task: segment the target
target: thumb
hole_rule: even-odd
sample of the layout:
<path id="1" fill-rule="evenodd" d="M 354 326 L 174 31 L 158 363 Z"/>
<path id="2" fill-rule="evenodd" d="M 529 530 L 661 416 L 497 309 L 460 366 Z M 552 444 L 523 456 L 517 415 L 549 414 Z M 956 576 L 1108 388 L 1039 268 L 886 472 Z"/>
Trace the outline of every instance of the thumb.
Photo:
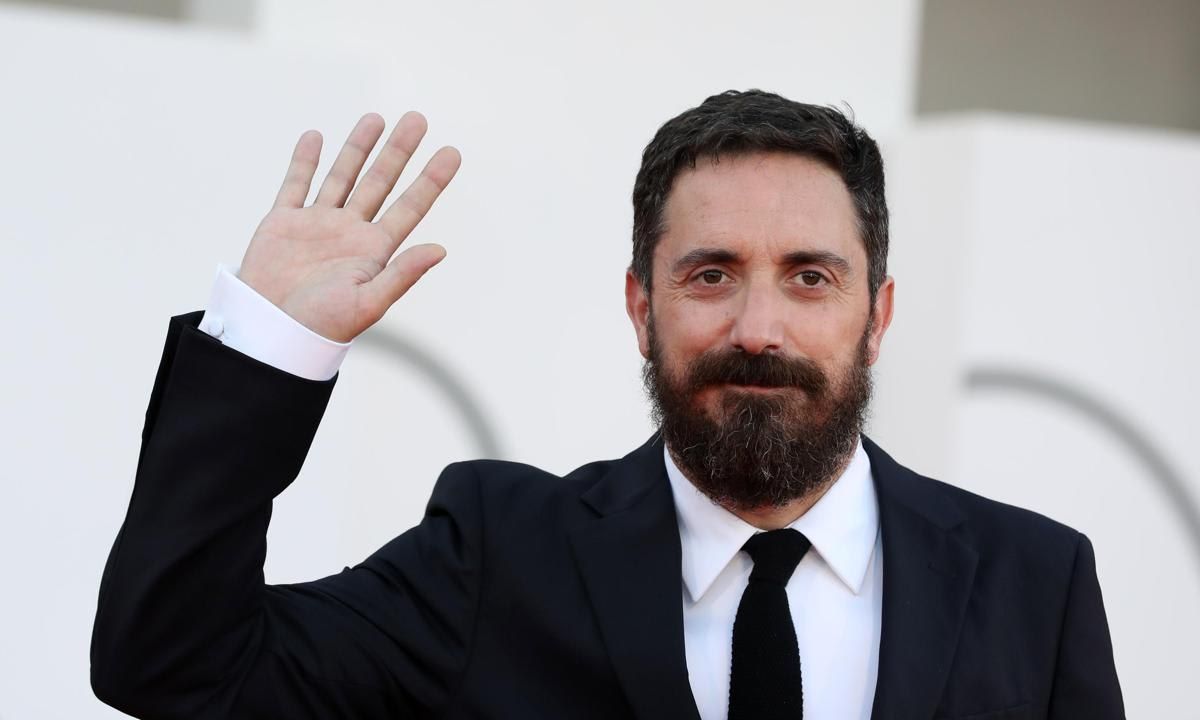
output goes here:
<path id="1" fill-rule="evenodd" d="M 445 248 L 436 244 L 421 244 L 408 248 L 393 258 L 377 276 L 362 286 L 368 306 L 375 310 L 380 317 L 401 297 L 430 269 L 446 256 Z"/>

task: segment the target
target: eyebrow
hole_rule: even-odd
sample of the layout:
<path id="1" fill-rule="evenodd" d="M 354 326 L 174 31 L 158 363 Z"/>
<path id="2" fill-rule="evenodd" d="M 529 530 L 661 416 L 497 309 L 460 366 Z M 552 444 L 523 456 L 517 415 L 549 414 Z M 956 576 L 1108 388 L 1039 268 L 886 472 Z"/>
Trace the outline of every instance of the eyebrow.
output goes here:
<path id="1" fill-rule="evenodd" d="M 675 262 L 672 268 L 672 273 L 677 273 L 684 269 L 710 263 L 737 263 L 740 259 L 737 253 L 725 249 L 709 248 L 699 248 L 689 252 Z"/>
<path id="2" fill-rule="evenodd" d="M 789 265 L 813 264 L 827 266 L 842 274 L 849 274 L 851 270 L 850 263 L 842 257 L 830 251 L 801 250 L 788 253 L 783 256 L 783 263 Z M 672 272 L 677 273 L 684 269 L 710 263 L 737 263 L 741 259 L 738 254 L 730 250 L 715 248 L 699 248 L 689 252 L 674 263 Z"/>
<path id="3" fill-rule="evenodd" d="M 850 274 L 851 270 L 850 263 L 842 257 L 832 252 L 826 251 L 795 251 L 784 255 L 784 262 L 789 265 L 812 264 L 827 266 L 842 274 Z"/>

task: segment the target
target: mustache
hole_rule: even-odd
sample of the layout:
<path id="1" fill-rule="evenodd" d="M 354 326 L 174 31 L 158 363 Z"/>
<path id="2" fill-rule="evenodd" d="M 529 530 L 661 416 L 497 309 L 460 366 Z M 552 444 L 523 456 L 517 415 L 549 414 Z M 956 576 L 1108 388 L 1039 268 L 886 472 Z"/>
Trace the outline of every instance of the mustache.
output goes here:
<path id="1" fill-rule="evenodd" d="M 726 384 L 749 385 L 766 387 L 797 388 L 814 397 L 821 396 L 828 390 L 829 380 L 817 364 L 807 358 L 765 354 L 747 354 L 743 352 L 730 350 L 726 351 L 711 351 L 700 356 L 688 367 L 688 383 L 694 391 L 710 385 Z"/>

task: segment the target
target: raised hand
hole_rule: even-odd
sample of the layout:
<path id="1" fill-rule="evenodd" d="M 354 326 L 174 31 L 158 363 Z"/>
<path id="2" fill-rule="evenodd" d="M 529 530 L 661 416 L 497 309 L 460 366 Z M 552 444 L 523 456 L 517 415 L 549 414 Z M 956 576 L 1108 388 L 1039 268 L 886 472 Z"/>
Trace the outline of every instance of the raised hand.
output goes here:
<path id="1" fill-rule="evenodd" d="M 326 338 L 346 343 L 375 323 L 423 274 L 445 257 L 445 249 L 435 244 L 415 245 L 392 257 L 457 172 L 462 158 L 452 146 L 439 149 L 411 185 L 375 220 L 385 200 L 426 132 L 427 124 L 423 115 L 412 111 L 402 116 L 375 160 L 359 180 L 365 160 L 383 133 L 384 119 L 377 114 L 367 114 L 357 123 L 333 164 L 312 205 L 304 207 L 320 156 L 323 138 L 316 130 L 303 133 L 296 146 L 287 173 L 274 205 L 255 231 L 238 273 L 240 279 L 305 326 Z"/>

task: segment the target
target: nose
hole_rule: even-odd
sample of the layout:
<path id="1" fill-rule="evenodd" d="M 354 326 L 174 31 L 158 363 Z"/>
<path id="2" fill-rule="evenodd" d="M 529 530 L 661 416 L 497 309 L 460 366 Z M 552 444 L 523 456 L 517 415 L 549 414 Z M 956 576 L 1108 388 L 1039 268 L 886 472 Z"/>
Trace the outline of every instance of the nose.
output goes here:
<path id="1" fill-rule="evenodd" d="M 748 287 L 741 295 L 731 330 L 730 341 L 733 346 L 746 353 L 755 354 L 778 352 L 782 349 L 784 338 L 784 308 L 782 299 L 770 286 Z"/>

